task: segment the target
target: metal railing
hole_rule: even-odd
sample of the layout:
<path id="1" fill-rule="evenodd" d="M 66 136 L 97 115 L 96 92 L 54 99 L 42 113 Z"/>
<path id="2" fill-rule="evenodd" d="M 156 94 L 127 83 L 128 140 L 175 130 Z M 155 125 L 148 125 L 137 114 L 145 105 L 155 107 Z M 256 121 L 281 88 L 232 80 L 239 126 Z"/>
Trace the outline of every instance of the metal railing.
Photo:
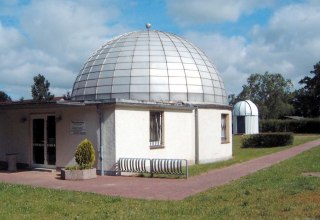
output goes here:
<path id="1" fill-rule="evenodd" d="M 122 172 L 145 173 L 150 173 L 152 177 L 154 173 L 155 174 L 162 174 L 177 175 L 181 176 L 185 175 L 187 179 L 188 177 L 188 163 L 186 159 L 157 159 L 137 158 L 119 158 L 118 163 L 118 171 Z"/>

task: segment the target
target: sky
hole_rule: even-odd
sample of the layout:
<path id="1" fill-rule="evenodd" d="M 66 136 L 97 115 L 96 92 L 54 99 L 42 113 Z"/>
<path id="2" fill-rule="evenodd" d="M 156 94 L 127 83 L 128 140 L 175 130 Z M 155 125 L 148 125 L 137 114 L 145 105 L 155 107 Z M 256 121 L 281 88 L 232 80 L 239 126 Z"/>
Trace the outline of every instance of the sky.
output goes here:
<path id="1" fill-rule="evenodd" d="M 299 88 L 299 81 L 306 75 L 312 76 L 310 72 L 315 64 L 320 61 L 320 0 L 270 0 L 266 1 L 248 0 L 89 0 L 0 0 L 0 91 L 4 91 L 14 100 L 31 98 L 31 86 L 33 82 L 33 77 L 40 73 L 46 77 L 50 83 L 50 91 L 57 97 L 72 91 L 72 87 L 77 74 L 91 54 L 110 39 L 130 31 L 143 30 L 147 22 L 152 23 L 152 29 L 173 33 L 187 39 L 202 50 L 215 65 L 224 81 L 227 94 L 239 94 L 248 77 L 254 73 L 281 73 L 285 79 L 290 79 L 294 85 L 294 89 Z"/>

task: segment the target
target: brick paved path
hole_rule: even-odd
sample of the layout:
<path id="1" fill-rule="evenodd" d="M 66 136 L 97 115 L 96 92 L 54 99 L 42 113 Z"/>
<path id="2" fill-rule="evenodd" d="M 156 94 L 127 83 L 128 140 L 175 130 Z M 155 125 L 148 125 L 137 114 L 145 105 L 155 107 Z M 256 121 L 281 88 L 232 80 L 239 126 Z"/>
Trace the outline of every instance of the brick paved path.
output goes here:
<path id="1" fill-rule="evenodd" d="M 210 171 L 210 172 L 186 179 L 173 179 L 151 178 L 129 177 L 122 177 L 100 176 L 96 179 L 92 180 L 78 181 L 71 181 L 61 180 L 57 172 L 50 173 L 35 171 L 24 171 L 12 173 L 0 171 L 0 182 L 12 183 L 36 186 L 48 188 L 92 192 L 105 195 L 120 196 L 134 198 L 166 200 L 180 200 L 213 187 L 219 186 L 273 165 L 296 155 L 302 152 L 320 145 L 320 139 L 315 141 L 310 142 L 285 150 L 279 152 L 227 167 Z"/>

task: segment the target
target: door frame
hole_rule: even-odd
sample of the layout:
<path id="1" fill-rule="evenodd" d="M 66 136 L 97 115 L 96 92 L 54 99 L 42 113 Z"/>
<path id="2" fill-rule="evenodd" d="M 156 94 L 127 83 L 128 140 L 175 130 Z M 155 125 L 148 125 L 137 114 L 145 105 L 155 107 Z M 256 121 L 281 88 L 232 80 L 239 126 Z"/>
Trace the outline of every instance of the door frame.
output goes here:
<path id="1" fill-rule="evenodd" d="M 35 114 L 30 116 L 30 129 L 31 133 L 30 144 L 30 162 L 31 168 L 45 168 L 54 169 L 56 168 L 56 164 L 54 165 L 49 165 L 47 161 L 47 120 L 48 116 L 56 116 L 56 115 L 51 113 L 49 114 Z M 33 120 L 36 119 L 44 119 L 44 164 L 38 164 L 34 163 L 33 152 Z"/>

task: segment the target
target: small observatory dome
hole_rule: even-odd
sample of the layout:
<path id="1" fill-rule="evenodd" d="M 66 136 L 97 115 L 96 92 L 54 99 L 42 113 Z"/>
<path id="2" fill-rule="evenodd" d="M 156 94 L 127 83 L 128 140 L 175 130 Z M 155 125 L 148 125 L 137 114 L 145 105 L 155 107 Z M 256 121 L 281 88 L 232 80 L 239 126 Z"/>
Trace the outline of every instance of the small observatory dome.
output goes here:
<path id="1" fill-rule="evenodd" d="M 91 56 L 80 71 L 74 83 L 72 94 L 72 100 L 85 101 L 85 100 L 96 101 L 115 99 L 120 99 L 146 101 L 170 101 L 201 102 L 228 105 L 224 84 L 216 68 L 202 51 L 186 40 L 173 34 L 155 30 L 150 30 L 151 24 L 146 24 L 147 29 L 143 31 L 130 32 L 117 37 L 106 43 Z"/>
<path id="2" fill-rule="evenodd" d="M 233 133 L 236 134 L 252 134 L 259 133 L 258 116 L 258 109 L 256 105 L 251 101 L 250 100 L 247 100 L 238 102 L 234 105 L 233 112 Z"/>
<path id="3" fill-rule="evenodd" d="M 233 109 L 233 116 L 244 116 L 248 115 L 250 116 L 257 115 L 258 117 L 258 111 L 257 107 L 253 102 L 249 100 L 244 100 L 246 101 L 240 101 L 236 103 Z"/>

